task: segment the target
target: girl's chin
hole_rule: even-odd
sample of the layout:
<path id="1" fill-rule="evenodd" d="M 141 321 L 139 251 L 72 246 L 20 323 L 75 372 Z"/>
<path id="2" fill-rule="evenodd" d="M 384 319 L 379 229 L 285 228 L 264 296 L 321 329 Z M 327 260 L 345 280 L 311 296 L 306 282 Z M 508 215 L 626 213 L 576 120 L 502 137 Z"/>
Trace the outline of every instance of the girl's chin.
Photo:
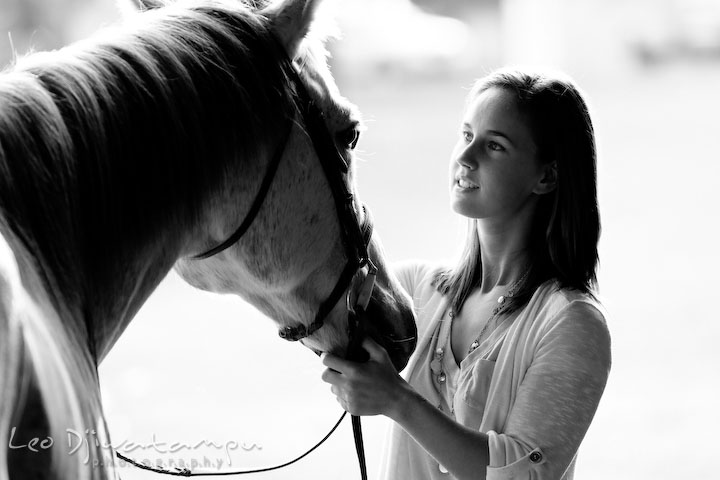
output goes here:
<path id="1" fill-rule="evenodd" d="M 468 202 L 463 200 L 463 198 L 456 198 L 451 198 L 451 209 L 456 213 L 462 216 L 470 218 L 478 218 L 478 208 L 477 204 Z"/>

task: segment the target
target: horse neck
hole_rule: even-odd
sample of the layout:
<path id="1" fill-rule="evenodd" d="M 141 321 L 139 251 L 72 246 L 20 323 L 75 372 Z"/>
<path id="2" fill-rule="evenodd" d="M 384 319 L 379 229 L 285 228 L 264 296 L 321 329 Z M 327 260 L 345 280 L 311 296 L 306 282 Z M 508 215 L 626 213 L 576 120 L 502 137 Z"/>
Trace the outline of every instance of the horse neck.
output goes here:
<path id="1" fill-rule="evenodd" d="M 178 257 L 179 248 L 173 245 L 177 240 L 172 234 L 163 235 L 150 245 L 145 245 L 143 249 L 119 253 L 114 260 L 109 258 L 101 273 L 94 277 L 103 279 L 87 289 L 88 293 L 83 303 L 90 336 L 94 342 L 94 354 L 98 362 L 103 359 L 143 304 L 167 274 Z"/>
<path id="2" fill-rule="evenodd" d="M 163 164 L 150 173 L 143 183 L 141 167 L 133 164 L 127 154 L 111 152 L 125 132 L 119 131 L 116 137 L 101 134 L 86 125 L 93 124 L 101 131 L 107 120 L 91 109 L 61 111 L 48 87 L 30 76 L 19 74 L 0 78 L 0 104 L 8 105 L 0 111 L 0 231 L 5 234 L 15 253 L 24 287 L 37 303 L 50 306 L 76 338 L 84 338 L 99 361 L 120 334 L 139 307 L 172 266 L 193 223 L 191 215 L 181 215 L 184 205 L 179 199 L 189 183 L 178 180 L 181 175 L 162 175 Z M 54 95 L 77 95 L 72 86 L 55 85 Z M 162 151 L 162 145 L 146 143 L 152 151 Z M 140 161 L 149 161 L 146 155 Z"/>
<path id="3" fill-rule="evenodd" d="M 35 247 L 31 250 L 16 238 L 13 244 L 23 285 L 34 302 L 53 312 L 79 342 L 79 347 L 86 345 L 95 362 L 101 361 L 144 302 L 171 269 L 181 250 L 183 239 L 188 236 L 182 229 L 168 228 L 144 243 L 134 245 L 119 238 L 107 242 L 108 248 L 100 246 L 94 251 L 79 247 L 98 240 L 95 234 L 70 241 L 66 238 L 55 237 L 55 246 L 63 245 L 66 255 L 58 256 L 41 248 L 44 242 L 38 238 L 47 237 L 47 232 L 39 232 L 37 237 L 30 236 L 24 240 Z M 89 220 L 85 224 L 87 231 L 95 229 L 96 223 Z M 74 262 L 79 268 L 74 269 L 66 267 Z M 188 225 L 187 233 L 193 229 Z M 45 199 L 50 205 L 52 199 Z M 128 224 L 119 219 L 120 223 Z"/>

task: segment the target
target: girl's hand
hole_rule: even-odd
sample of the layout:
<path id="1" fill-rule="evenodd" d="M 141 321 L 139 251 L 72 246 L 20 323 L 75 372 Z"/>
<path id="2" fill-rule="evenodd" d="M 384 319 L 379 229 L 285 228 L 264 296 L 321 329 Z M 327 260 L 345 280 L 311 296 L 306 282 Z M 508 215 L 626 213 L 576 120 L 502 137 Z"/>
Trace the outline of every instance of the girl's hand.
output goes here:
<path id="1" fill-rule="evenodd" d="M 402 395 L 410 386 L 399 376 L 386 351 L 372 339 L 366 338 L 362 345 L 369 355 L 368 361 L 364 363 L 352 362 L 331 354 L 323 353 L 321 357 L 322 362 L 327 368 L 322 375 L 322 380 L 332 385 L 331 390 L 343 408 L 353 415 L 376 415 L 381 414 L 391 417 L 400 408 Z"/>

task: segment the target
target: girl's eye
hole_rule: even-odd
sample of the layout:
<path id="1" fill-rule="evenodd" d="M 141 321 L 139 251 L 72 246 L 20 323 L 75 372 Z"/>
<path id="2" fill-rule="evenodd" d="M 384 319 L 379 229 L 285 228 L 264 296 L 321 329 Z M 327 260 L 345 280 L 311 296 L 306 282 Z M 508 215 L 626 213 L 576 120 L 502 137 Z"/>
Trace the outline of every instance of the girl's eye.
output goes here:
<path id="1" fill-rule="evenodd" d="M 462 134 L 463 139 L 468 143 L 472 142 L 473 138 L 473 136 L 471 132 L 467 131 L 463 131 Z"/>
<path id="2" fill-rule="evenodd" d="M 349 128 L 342 131 L 337 134 L 337 139 L 339 144 L 350 150 L 354 150 L 356 147 L 360 137 L 360 132 L 356 126 L 353 126 Z"/>
<path id="3" fill-rule="evenodd" d="M 504 151 L 505 149 L 503 146 L 496 142 L 492 141 L 488 142 L 488 147 L 490 150 L 499 151 Z"/>

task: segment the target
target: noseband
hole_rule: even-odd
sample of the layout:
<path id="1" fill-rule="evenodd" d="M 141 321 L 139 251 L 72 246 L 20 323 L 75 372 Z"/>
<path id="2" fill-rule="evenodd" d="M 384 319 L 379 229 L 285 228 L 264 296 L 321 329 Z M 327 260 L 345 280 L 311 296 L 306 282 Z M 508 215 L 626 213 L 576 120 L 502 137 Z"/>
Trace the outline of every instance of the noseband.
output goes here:
<path id="1" fill-rule="evenodd" d="M 297 341 L 311 335 L 322 327 L 325 319 L 347 290 L 346 303 L 349 316 L 350 346 L 347 357 L 351 358 L 355 356 L 353 344 L 357 343 L 359 323 L 358 314 L 367 308 L 374 286 L 377 269 L 369 258 L 368 247 L 373 231 L 372 217 L 366 207 L 362 206 L 364 219 L 361 226 L 356 212 L 354 197 L 348 188 L 346 180 L 350 167 L 338 150 L 325 122 L 324 114 L 309 94 L 297 71 L 290 60 L 285 58 L 285 71 L 288 76 L 288 86 L 308 135 L 321 164 L 333 196 L 341 232 L 341 237 L 347 260 L 346 264 L 329 296 L 320 306 L 312 323 L 308 325 L 287 326 L 279 330 L 279 336 L 289 341 Z M 284 153 L 293 123 L 291 118 L 286 121 L 286 128 L 282 141 L 275 150 L 257 194 L 244 220 L 235 232 L 222 243 L 201 254 L 195 255 L 192 259 L 207 259 L 225 250 L 237 242 L 247 231 L 256 217 L 266 197 Z M 354 279 L 362 280 L 358 293 L 352 298 Z"/>

